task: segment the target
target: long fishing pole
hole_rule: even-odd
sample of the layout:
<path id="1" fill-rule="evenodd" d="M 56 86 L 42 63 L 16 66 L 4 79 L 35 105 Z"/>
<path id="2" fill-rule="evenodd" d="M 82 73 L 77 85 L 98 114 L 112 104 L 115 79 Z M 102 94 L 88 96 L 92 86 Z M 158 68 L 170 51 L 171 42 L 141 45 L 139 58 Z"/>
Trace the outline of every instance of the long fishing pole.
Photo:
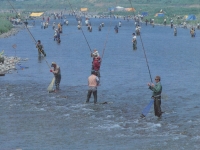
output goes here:
<path id="1" fill-rule="evenodd" d="M 108 41 L 108 37 L 110 32 L 110 28 L 111 28 L 111 20 L 110 20 L 110 26 L 108 31 L 107 37 L 106 37 L 106 40 L 104 45 L 103 52 L 102 52 L 102 58 L 101 59 L 103 59 L 104 53 L 105 52 L 105 48 L 106 48 L 107 42 Z M 110 11 L 110 16 L 111 16 L 111 11 Z M 110 19 L 111 19 L 111 18 Z"/>
<path id="2" fill-rule="evenodd" d="M 145 57 L 147 66 L 148 68 L 150 78 L 152 83 L 153 83 L 153 81 L 151 75 L 150 69 L 147 58 L 145 49 L 143 43 L 141 35 L 141 32 L 139 36 L 140 36 L 140 38 L 142 45 Z M 128 1 L 130 2 L 133 13 L 134 17 L 135 15 L 134 10 L 131 0 Z"/>
<path id="3" fill-rule="evenodd" d="M 34 41 L 36 45 L 37 42 L 36 40 L 30 31 L 27 27 L 23 21 L 24 28 L 25 27 L 32 38 Z M 45 57 L 41 50 L 39 48 L 39 51 L 43 54 L 44 58 L 45 61 L 50 69 L 51 69 L 51 68 L 46 59 L 45 58 Z M 10 5 L 12 8 L 16 13 L 18 15 L 17 11 L 16 10 L 10 2 L 9 0 L 6 1 L 10 4 Z"/>
<path id="4" fill-rule="evenodd" d="M 90 52 L 92 52 L 91 48 L 84 33 L 82 29 L 83 28 L 80 28 L 85 39 L 89 48 Z M 73 9 L 71 4 L 69 0 L 68 1 L 68 2 L 73 13 L 74 12 L 75 14 L 75 11 Z"/>

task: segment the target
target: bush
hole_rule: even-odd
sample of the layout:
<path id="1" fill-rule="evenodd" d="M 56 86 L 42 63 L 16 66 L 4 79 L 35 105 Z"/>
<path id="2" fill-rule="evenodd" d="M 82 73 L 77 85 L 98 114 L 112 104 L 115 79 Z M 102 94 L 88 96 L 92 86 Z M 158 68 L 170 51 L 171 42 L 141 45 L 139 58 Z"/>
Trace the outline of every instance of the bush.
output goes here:
<path id="1" fill-rule="evenodd" d="M 9 15 L 7 14 L 0 14 L 0 34 L 7 32 L 12 28 L 12 25 L 9 20 L 8 21 Z"/>

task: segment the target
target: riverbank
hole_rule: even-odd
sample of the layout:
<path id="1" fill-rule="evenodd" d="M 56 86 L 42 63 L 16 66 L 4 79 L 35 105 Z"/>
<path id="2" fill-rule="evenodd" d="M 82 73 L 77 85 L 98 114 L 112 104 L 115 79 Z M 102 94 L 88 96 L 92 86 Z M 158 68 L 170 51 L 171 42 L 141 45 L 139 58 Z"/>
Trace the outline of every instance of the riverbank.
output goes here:
<path id="1" fill-rule="evenodd" d="M 24 26 L 17 26 L 19 27 L 14 27 L 9 30 L 9 31 L 2 34 L 0 34 L 0 39 L 3 38 L 7 38 L 13 35 L 13 36 L 17 34 L 23 27 Z"/>

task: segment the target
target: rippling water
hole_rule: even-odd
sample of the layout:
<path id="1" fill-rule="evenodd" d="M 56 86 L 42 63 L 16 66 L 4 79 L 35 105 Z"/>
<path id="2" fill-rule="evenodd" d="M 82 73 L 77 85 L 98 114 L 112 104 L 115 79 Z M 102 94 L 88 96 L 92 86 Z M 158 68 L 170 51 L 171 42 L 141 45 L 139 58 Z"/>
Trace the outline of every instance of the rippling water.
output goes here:
<path id="1" fill-rule="evenodd" d="M 160 75 L 162 80 L 163 90 L 162 110 L 165 112 L 160 120 L 155 117 L 152 108 L 146 119 L 140 119 L 140 115 L 143 108 L 150 102 L 151 92 L 146 86 L 150 79 L 140 39 L 138 38 L 138 50 L 132 51 L 132 34 L 134 31 L 133 22 L 122 21 L 122 26 L 119 30 L 119 34 L 115 34 L 114 27 L 120 20 L 98 19 L 91 19 L 93 27 L 93 32 L 89 33 L 84 25 L 83 30 L 90 45 L 91 49 L 97 48 L 101 55 L 105 43 L 107 34 L 109 30 L 109 24 L 111 23 L 110 32 L 101 68 L 101 86 L 98 87 L 98 104 L 94 106 L 92 97 L 89 104 L 84 104 L 87 93 L 87 78 L 90 74 L 91 64 L 90 50 L 81 31 L 77 30 L 77 24 L 74 18 L 69 17 L 69 26 L 64 26 L 60 46 L 53 41 L 53 33 L 52 26 L 46 29 L 40 29 L 40 21 L 37 21 L 35 27 L 29 28 L 35 38 L 41 40 L 45 48 L 47 55 L 46 59 L 49 64 L 53 61 L 57 62 L 61 69 L 62 74 L 61 87 L 61 91 L 56 94 L 49 94 L 46 90 L 53 76 L 50 72 L 45 60 L 38 59 L 37 52 L 33 41 L 26 30 L 23 30 L 15 36 L 4 39 L 0 39 L 0 50 L 4 49 L 8 56 L 14 55 L 15 51 L 12 47 L 13 43 L 17 45 L 17 56 L 30 59 L 22 64 L 30 69 L 20 70 L 0 78 L 1 87 L 0 94 L 0 124 L 0 150 L 7 150 L 24 149 L 31 150 L 39 149 L 44 150 L 66 149 L 109 150 L 117 149 L 134 150 L 150 150 L 171 149 L 183 150 L 194 149 L 198 150 L 200 146 L 200 135 L 199 98 L 200 80 L 199 59 L 200 53 L 199 48 L 200 44 L 199 30 L 195 38 L 191 38 L 189 34 L 189 30 L 178 28 L 178 33 L 177 37 L 173 37 L 173 30 L 168 27 L 155 26 L 155 28 L 148 26 L 142 25 L 142 37 L 153 80 L 156 75 Z M 106 23 L 101 32 L 98 31 L 98 25 L 103 22 Z M 104 102 L 108 102 L 108 104 L 100 104 Z"/>

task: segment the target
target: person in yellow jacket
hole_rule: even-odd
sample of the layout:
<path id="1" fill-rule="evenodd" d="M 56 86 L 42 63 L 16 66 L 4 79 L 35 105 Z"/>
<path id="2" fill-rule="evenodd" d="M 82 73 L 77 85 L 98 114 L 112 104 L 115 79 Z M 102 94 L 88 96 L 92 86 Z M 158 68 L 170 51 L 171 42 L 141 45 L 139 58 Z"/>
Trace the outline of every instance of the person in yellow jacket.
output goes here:
<path id="1" fill-rule="evenodd" d="M 89 99 L 90 99 L 92 93 L 93 93 L 94 99 L 94 104 L 98 103 L 97 102 L 97 87 L 99 83 L 99 78 L 97 76 L 95 71 L 92 71 L 92 73 L 88 78 L 88 85 L 89 87 L 87 97 L 86 103 L 89 103 Z"/>

